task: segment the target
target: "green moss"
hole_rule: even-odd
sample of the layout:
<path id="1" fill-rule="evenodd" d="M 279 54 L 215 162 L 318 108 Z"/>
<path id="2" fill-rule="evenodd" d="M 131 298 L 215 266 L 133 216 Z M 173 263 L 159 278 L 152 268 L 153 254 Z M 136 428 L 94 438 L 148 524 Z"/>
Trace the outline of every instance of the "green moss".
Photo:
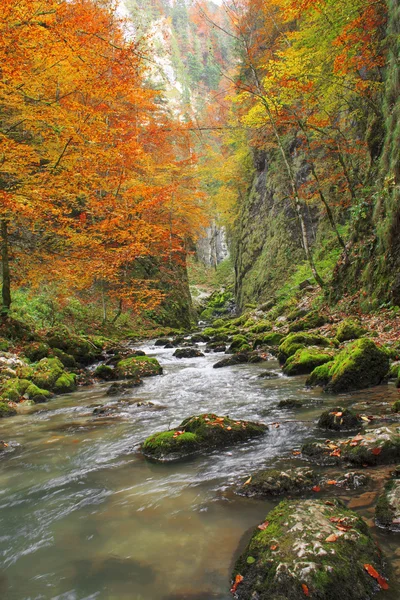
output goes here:
<path id="1" fill-rule="evenodd" d="M 334 393 L 341 393 L 366 388 L 377 385 L 383 381 L 389 369 L 389 360 L 385 352 L 381 349 L 371 340 L 363 338 L 352 343 L 346 348 L 339 353 L 330 369 L 330 381 L 327 386 L 327 390 Z"/>
<path id="2" fill-rule="evenodd" d="M 69 393 L 75 391 L 77 386 L 76 383 L 76 375 L 74 374 L 64 372 L 56 381 L 53 388 L 54 392 L 59 394 L 64 393 Z"/>
<path id="3" fill-rule="evenodd" d="M 297 350 L 295 354 L 289 357 L 284 366 L 283 369 L 284 374 L 291 376 L 311 373 L 316 367 L 332 361 L 332 354 L 325 353 L 318 349 L 307 348 Z"/>
<path id="4" fill-rule="evenodd" d="M 0 418 L 4 418 L 13 416 L 17 414 L 17 411 L 13 408 L 11 407 L 5 402 L 0 401 Z"/>
<path id="5" fill-rule="evenodd" d="M 310 329 L 314 329 L 323 326 L 326 322 L 326 318 L 321 315 L 317 312 L 310 312 L 304 317 L 293 322 L 289 327 L 289 332 L 296 332 L 305 331 Z"/>
<path id="6" fill-rule="evenodd" d="M 248 342 L 247 338 L 242 335 L 237 335 L 233 337 L 229 350 L 234 353 L 239 352 L 247 351 L 251 349 L 251 348 Z"/>
<path id="7" fill-rule="evenodd" d="M 399 413 L 400 411 L 400 400 L 398 400 L 394 403 L 393 404 L 391 410 L 395 413 Z"/>
<path id="8" fill-rule="evenodd" d="M 398 488 L 398 481 L 393 480 L 386 483 L 383 492 L 379 497 L 375 510 L 375 518 L 378 525 L 385 528 L 391 528 L 395 514 L 394 508 L 391 503 L 388 496 L 396 488 Z"/>
<path id="9" fill-rule="evenodd" d="M 283 363 L 298 350 L 307 346 L 315 346 L 328 347 L 333 346 L 333 342 L 325 337 L 316 334 L 298 333 L 293 333 L 285 337 L 279 346 L 278 359 Z"/>
<path id="10" fill-rule="evenodd" d="M 146 457 L 161 461 L 168 461 L 175 460 L 201 452 L 205 452 L 246 440 L 264 434 L 267 426 L 257 423 L 241 421 L 235 421 L 227 417 L 219 417 L 213 413 L 186 418 L 176 429 L 155 434 L 146 439 L 142 446 L 142 451 Z"/>
<path id="11" fill-rule="evenodd" d="M 57 348 L 53 348 L 51 352 L 53 356 L 59 359 L 63 365 L 64 367 L 71 368 L 75 368 L 76 366 L 76 361 L 74 357 Z"/>
<path id="12" fill-rule="evenodd" d="M 243 580 L 237 589 L 236 596 L 239 600 L 245 600 L 255 597 L 260 600 L 301 600 L 305 596 L 302 585 L 307 585 L 309 596 L 326 600 L 332 599 L 351 600 L 362 598 L 370 598 L 376 589 L 376 582 L 365 571 L 364 564 L 371 564 L 382 574 L 383 566 L 381 555 L 369 533 L 368 527 L 358 515 L 336 500 L 330 501 L 328 506 L 323 500 L 282 501 L 270 514 L 268 514 L 261 530 L 257 528 L 254 532 L 249 544 L 236 563 L 233 572 L 233 581 L 237 574 L 242 574 Z M 349 531 L 339 533 L 335 523 L 340 520 L 349 527 Z M 334 544 L 326 541 L 331 534 L 337 536 Z"/>
<path id="13" fill-rule="evenodd" d="M 44 358 L 33 367 L 34 370 L 31 378 L 34 384 L 41 388 L 48 390 L 52 390 L 53 389 L 58 378 L 62 376 L 64 372 L 64 368 L 61 362 L 58 358 Z"/>
<path id="14" fill-rule="evenodd" d="M 125 359 L 118 362 L 115 371 L 116 378 L 127 378 L 125 379 L 153 376 L 162 374 L 162 368 L 157 360 L 157 359 L 146 356 L 138 356 Z"/>
<path id="15" fill-rule="evenodd" d="M 337 339 L 341 342 L 361 338 L 367 331 L 352 319 L 346 319 L 338 326 L 336 335 Z"/>
<path id="16" fill-rule="evenodd" d="M 24 397 L 35 401 L 36 402 L 46 402 L 52 395 L 49 391 L 40 388 L 27 379 L 10 379 L 1 389 L 1 397 L 6 400 L 17 402 L 24 398 Z"/>
<path id="17" fill-rule="evenodd" d="M 257 339 L 254 343 L 254 348 L 256 348 L 262 346 L 278 346 L 281 342 L 284 337 L 281 333 L 271 332 Z"/>
<path id="18" fill-rule="evenodd" d="M 323 412 L 318 421 L 318 427 L 323 429 L 336 431 L 357 429 L 362 426 L 362 419 L 352 410 L 339 407 Z"/>
<path id="19" fill-rule="evenodd" d="M 101 364 L 94 370 L 93 374 L 94 376 L 106 381 L 110 381 L 111 380 L 115 377 L 114 373 L 114 369 L 106 365 L 102 364 Z"/>
<path id="20" fill-rule="evenodd" d="M 9 351 L 11 345 L 9 341 L 3 338 L 0 338 L 0 350 L 1 352 L 5 352 Z"/>
<path id="21" fill-rule="evenodd" d="M 25 345 L 22 350 L 23 354 L 32 362 L 36 362 L 44 358 L 49 356 L 50 351 L 50 347 L 46 344 L 42 342 L 32 342 Z"/>
<path id="22" fill-rule="evenodd" d="M 330 370 L 333 364 L 333 360 L 324 364 L 320 366 L 315 368 L 306 380 L 306 386 L 310 387 L 317 386 L 323 386 L 327 385 L 330 379 Z"/>
<path id="23" fill-rule="evenodd" d="M 71 333 L 66 327 L 61 327 L 57 328 L 54 328 L 47 332 L 46 337 L 46 341 L 51 348 L 57 348 L 67 354 L 72 355 L 77 362 L 84 365 L 90 364 L 101 357 L 101 350 L 92 343 L 89 340 Z"/>
<path id="24" fill-rule="evenodd" d="M 250 333 L 258 334 L 261 333 L 267 332 L 272 330 L 272 323 L 269 321 L 260 321 L 255 325 L 250 328 Z"/>

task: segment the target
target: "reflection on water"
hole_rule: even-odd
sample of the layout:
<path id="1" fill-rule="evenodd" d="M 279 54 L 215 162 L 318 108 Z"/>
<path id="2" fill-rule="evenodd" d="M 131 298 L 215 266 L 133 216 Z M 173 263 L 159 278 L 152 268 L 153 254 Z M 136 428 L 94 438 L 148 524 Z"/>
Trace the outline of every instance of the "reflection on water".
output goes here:
<path id="1" fill-rule="evenodd" d="M 245 543 L 252 528 L 265 517 L 273 504 L 232 495 L 231 486 L 256 469 L 279 463 L 282 457 L 291 457 L 291 449 L 299 447 L 305 438 L 316 434 L 313 422 L 325 404 L 330 405 L 338 401 L 318 392 L 303 389 L 303 378 L 257 378 L 262 370 L 279 370 L 275 360 L 262 365 L 245 365 L 216 370 L 211 367 L 219 355 L 179 360 L 172 357 L 173 350 L 148 348 L 143 349 L 159 358 L 165 369 L 164 376 L 147 379 L 142 388 L 132 390 L 130 400 L 155 403 L 151 406 L 126 403 L 110 416 L 92 417 L 93 404 L 111 405 L 119 400 L 105 396 L 107 385 L 101 385 L 57 399 L 36 408 L 35 413 L 0 422 L 0 439 L 11 440 L 10 450 L 0 462 L 0 596 L 2 600 L 104 600 L 228 600 L 230 568 L 239 544 Z M 279 428 L 272 427 L 264 438 L 187 462 L 161 465 L 145 461 L 138 451 L 139 444 L 148 434 L 178 424 L 184 417 L 210 411 L 239 418 L 281 423 Z M 397 393 L 394 388 L 383 387 L 341 399 L 341 402 L 392 402 Z M 346 499 L 370 521 L 378 487 L 374 485 L 363 495 Z M 398 547 L 399 535 L 375 533 L 394 561 L 394 569 L 399 571 L 400 555 Z M 296 413 L 276 409 L 280 399 L 301 398 L 306 407 Z M 399 597 L 399 588 L 393 587 L 381 596 L 393 600 Z"/>

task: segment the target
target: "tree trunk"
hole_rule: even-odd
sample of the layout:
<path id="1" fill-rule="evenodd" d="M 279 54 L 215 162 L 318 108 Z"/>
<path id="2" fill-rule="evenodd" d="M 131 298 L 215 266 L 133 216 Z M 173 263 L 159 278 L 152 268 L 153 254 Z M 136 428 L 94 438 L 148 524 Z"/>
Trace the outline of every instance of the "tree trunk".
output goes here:
<path id="1" fill-rule="evenodd" d="M 1 251 L 2 259 L 2 313 L 7 314 L 10 308 L 11 304 L 11 286 L 10 275 L 9 260 L 8 237 L 8 224 L 7 220 L 3 218 L 1 222 L 2 252 Z"/>
<path id="2" fill-rule="evenodd" d="M 118 309 L 112 321 L 113 324 L 115 324 L 115 323 L 120 316 L 122 312 L 123 305 L 123 301 L 124 300 L 120 299 Z"/>

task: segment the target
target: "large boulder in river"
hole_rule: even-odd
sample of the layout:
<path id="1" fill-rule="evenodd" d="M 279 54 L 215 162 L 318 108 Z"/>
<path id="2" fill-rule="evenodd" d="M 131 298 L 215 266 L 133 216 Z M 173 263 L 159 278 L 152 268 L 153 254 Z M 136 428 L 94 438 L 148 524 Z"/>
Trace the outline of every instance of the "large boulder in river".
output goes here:
<path id="1" fill-rule="evenodd" d="M 382 578 L 377 580 L 370 572 L 382 577 L 383 563 L 381 554 L 369 532 L 366 523 L 355 513 L 336 500 L 326 502 L 314 500 L 282 501 L 255 530 L 249 544 L 236 563 L 233 573 L 233 584 L 232 591 L 238 600 L 303 600 L 307 596 L 320 600 L 367 600 L 382 587 L 386 587 L 388 583 Z"/>
<path id="2" fill-rule="evenodd" d="M 252 363 L 257 363 L 261 362 L 266 359 L 254 352 L 241 352 L 229 357 L 221 360 L 214 364 L 212 368 L 219 368 L 241 364 Z"/>
<path id="3" fill-rule="evenodd" d="M 220 417 L 211 413 L 187 418 L 175 429 L 154 434 L 146 439 L 142 446 L 142 452 L 147 457 L 162 462 L 178 460 L 190 456 L 242 442 L 266 433 L 267 425 L 246 421 L 236 421 L 226 416 Z"/>
<path id="4" fill-rule="evenodd" d="M 377 385 L 384 381 L 389 369 L 389 358 L 384 349 L 378 347 L 371 339 L 362 338 L 351 343 L 338 354 L 334 360 L 316 368 L 311 374 L 306 383 L 308 385 L 321 385 L 328 391 L 334 393 L 345 393 L 351 391 L 367 388 Z"/>
<path id="5" fill-rule="evenodd" d="M 278 358 L 281 363 L 284 363 L 300 349 L 311 346 L 330 347 L 334 346 L 334 341 L 317 334 L 303 333 L 294 333 L 285 337 L 280 344 L 278 352 Z"/>
<path id="6" fill-rule="evenodd" d="M 163 370 L 156 358 L 145 356 L 136 356 L 134 357 L 127 358 L 118 362 L 115 369 L 116 378 L 123 379 L 129 379 L 131 378 L 136 379 L 142 377 L 153 376 L 162 374 Z"/>
<path id="7" fill-rule="evenodd" d="M 174 351 L 173 356 L 179 359 L 188 358 L 200 357 L 204 357 L 204 355 L 202 352 L 195 348 L 181 348 Z"/>
<path id="8" fill-rule="evenodd" d="M 318 475 L 313 469 L 306 467 L 300 467 L 283 470 L 272 469 L 268 470 L 260 471 L 254 474 L 243 484 L 238 488 L 236 493 L 244 496 L 261 498 L 271 496 L 298 494 L 311 489 L 318 481 Z"/>

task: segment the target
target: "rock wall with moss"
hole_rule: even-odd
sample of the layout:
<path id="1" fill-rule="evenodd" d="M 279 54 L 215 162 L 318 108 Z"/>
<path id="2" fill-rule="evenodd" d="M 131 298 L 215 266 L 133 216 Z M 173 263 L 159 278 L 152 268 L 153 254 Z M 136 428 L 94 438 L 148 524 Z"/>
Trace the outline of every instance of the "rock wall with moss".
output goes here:
<path id="1" fill-rule="evenodd" d="M 254 156 L 255 171 L 252 184 L 247 196 L 241 203 L 240 209 L 233 236 L 232 247 L 236 279 L 236 295 L 239 308 L 242 309 L 249 303 L 269 301 L 281 287 L 288 277 L 304 259 L 304 253 L 301 244 L 301 232 L 296 214 L 288 192 L 289 187 L 282 161 L 275 152 L 265 152 L 255 151 Z M 304 213 L 310 245 L 314 244 L 318 231 L 320 216 L 316 207 L 306 207 Z M 296 170 L 299 184 L 307 178 L 307 168 L 300 156 L 296 157 L 296 139 L 291 144 L 290 150 Z"/>

